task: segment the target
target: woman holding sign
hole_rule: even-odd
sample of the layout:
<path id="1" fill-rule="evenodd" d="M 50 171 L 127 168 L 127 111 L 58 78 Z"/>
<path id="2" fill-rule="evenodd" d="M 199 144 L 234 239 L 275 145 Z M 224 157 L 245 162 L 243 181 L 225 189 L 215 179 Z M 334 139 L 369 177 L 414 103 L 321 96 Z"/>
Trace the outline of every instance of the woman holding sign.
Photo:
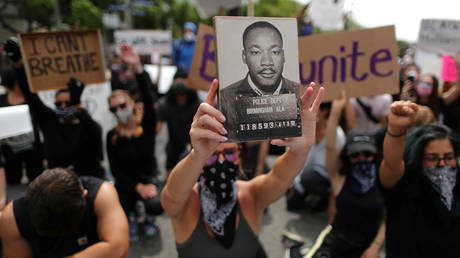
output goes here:
<path id="1" fill-rule="evenodd" d="M 221 112 L 214 107 L 214 102 L 218 89 L 218 83 L 216 79 L 211 85 L 206 102 L 201 104 L 194 118 L 190 132 L 191 143 L 193 147 L 190 153 L 172 170 L 162 194 L 162 205 L 170 217 L 174 232 L 179 257 L 257 257 L 260 252 L 258 239 L 259 229 L 264 209 L 283 196 L 285 192 L 303 166 L 306 158 L 315 138 L 316 115 L 325 90 L 321 88 L 315 100 L 313 95 L 314 83 L 308 88 L 302 98 L 302 137 L 271 140 L 272 144 L 289 147 L 288 151 L 276 160 L 272 170 L 267 174 L 259 176 L 250 181 L 242 181 L 236 180 L 239 170 L 240 161 L 238 144 L 234 143 L 227 143 L 226 130 L 223 125 L 225 118 Z"/>

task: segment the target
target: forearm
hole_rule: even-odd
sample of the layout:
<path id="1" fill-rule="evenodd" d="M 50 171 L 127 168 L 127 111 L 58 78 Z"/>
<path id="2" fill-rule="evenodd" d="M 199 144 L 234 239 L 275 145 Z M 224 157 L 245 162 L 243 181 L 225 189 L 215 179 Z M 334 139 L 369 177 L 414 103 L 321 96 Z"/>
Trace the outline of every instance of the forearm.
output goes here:
<path id="1" fill-rule="evenodd" d="M 345 107 L 345 111 L 346 125 L 347 129 L 346 127 L 347 132 L 351 131 L 355 126 L 356 120 L 356 115 L 353 107 L 350 102 L 347 102 L 346 106 Z"/>
<path id="2" fill-rule="evenodd" d="M 272 169 L 267 175 L 262 175 L 254 179 L 251 183 L 254 184 L 254 195 L 256 199 L 256 209 L 262 210 L 269 206 L 272 203 L 276 201 L 283 196 L 298 174 L 303 168 L 311 146 L 305 148 L 302 152 L 296 152 L 289 148 L 283 155 L 276 159 Z"/>
<path id="3" fill-rule="evenodd" d="M 269 148 L 269 141 L 267 140 L 260 142 L 260 146 L 259 148 L 257 164 L 256 169 L 255 176 L 258 176 L 264 173 L 265 168 L 265 164 L 266 158 L 268 154 Z"/>
<path id="4" fill-rule="evenodd" d="M 4 169 L 3 167 L 0 167 L 0 211 L 5 207 L 6 203 L 6 183 Z"/>
<path id="5" fill-rule="evenodd" d="M 371 244 L 372 245 L 376 245 L 379 250 L 382 246 L 385 240 L 386 223 L 385 220 L 383 220 L 376 235 L 376 236 Z"/>
<path id="6" fill-rule="evenodd" d="M 139 86 L 139 90 L 141 94 L 144 105 L 144 119 L 146 119 L 152 121 L 156 120 L 156 115 L 153 106 L 153 99 L 151 95 L 149 90 L 151 86 L 151 82 L 150 79 L 149 74 L 142 69 L 142 72 L 136 71 L 136 79 Z M 137 68 L 136 70 L 140 69 L 141 68 Z"/>
<path id="7" fill-rule="evenodd" d="M 336 197 L 339 194 L 341 186 L 339 186 L 338 177 L 339 164 L 338 160 L 339 156 L 339 151 L 337 148 L 336 140 L 337 138 L 337 128 L 341 112 L 341 110 L 336 109 L 332 108 L 328 121 L 326 129 L 326 140 L 325 144 L 326 148 L 326 154 L 325 161 L 326 169 L 330 179 L 333 192 Z"/>
<path id="8" fill-rule="evenodd" d="M 71 258 L 82 258 L 86 257 L 103 258 L 107 257 L 108 258 L 112 258 L 127 257 L 128 252 L 123 247 L 123 245 L 118 245 L 114 243 L 111 243 L 102 241 L 92 245 L 84 250 L 75 254 L 71 256 L 68 257 Z"/>
<path id="9" fill-rule="evenodd" d="M 193 188 L 199 177 L 206 160 L 202 159 L 196 154 L 193 148 L 190 153 L 174 167 L 169 176 L 161 196 L 161 202 L 165 211 L 171 216 L 178 216 L 184 208 Z"/>
<path id="10" fill-rule="evenodd" d="M 385 188 L 390 188 L 394 186 L 401 179 L 404 174 L 405 167 L 403 158 L 405 146 L 404 145 L 404 135 L 400 135 L 406 131 L 399 129 L 395 129 L 390 126 L 387 128 L 387 132 L 384 139 L 383 150 L 383 160 L 381 165 L 381 169 L 380 178 L 382 183 Z M 394 136 L 389 135 L 388 132 L 394 135 Z M 402 136 L 396 137 L 398 135 Z"/>
<path id="11" fill-rule="evenodd" d="M 458 84 L 460 81 L 457 81 L 457 84 L 453 86 L 446 92 L 442 94 L 442 98 L 445 105 L 449 105 L 453 103 L 460 95 L 460 88 L 458 85 Z M 460 71 L 460 67 L 456 70 Z"/>

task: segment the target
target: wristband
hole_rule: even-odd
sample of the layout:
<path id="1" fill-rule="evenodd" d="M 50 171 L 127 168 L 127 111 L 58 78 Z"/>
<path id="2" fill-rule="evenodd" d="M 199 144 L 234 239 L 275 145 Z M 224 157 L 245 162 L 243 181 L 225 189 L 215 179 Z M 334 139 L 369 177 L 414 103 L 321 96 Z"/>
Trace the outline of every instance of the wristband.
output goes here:
<path id="1" fill-rule="evenodd" d="M 403 136 L 406 134 L 406 131 L 402 132 L 404 133 L 399 134 L 395 134 L 391 133 L 387 128 L 386 133 L 390 136 L 396 138 Z"/>

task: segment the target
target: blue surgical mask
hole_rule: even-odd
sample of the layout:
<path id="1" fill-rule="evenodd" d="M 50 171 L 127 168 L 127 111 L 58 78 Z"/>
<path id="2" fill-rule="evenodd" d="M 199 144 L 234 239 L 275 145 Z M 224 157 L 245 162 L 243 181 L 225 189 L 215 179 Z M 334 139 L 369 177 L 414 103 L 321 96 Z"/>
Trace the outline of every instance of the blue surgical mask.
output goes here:
<path id="1" fill-rule="evenodd" d="M 376 177 L 376 166 L 374 162 L 365 160 L 361 160 L 352 164 L 351 180 L 352 180 L 351 184 L 353 192 L 359 194 L 364 194 L 368 192 L 374 184 Z"/>

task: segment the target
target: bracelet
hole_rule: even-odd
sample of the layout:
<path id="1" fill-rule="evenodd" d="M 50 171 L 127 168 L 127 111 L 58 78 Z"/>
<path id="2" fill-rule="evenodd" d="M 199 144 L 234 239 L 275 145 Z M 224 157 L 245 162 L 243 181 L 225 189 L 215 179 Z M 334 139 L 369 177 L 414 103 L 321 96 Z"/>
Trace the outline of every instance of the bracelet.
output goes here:
<path id="1" fill-rule="evenodd" d="M 398 134 L 394 134 L 389 131 L 387 127 L 386 133 L 390 136 L 396 138 L 403 136 L 406 134 L 406 131 L 402 132 L 404 133 Z"/>

